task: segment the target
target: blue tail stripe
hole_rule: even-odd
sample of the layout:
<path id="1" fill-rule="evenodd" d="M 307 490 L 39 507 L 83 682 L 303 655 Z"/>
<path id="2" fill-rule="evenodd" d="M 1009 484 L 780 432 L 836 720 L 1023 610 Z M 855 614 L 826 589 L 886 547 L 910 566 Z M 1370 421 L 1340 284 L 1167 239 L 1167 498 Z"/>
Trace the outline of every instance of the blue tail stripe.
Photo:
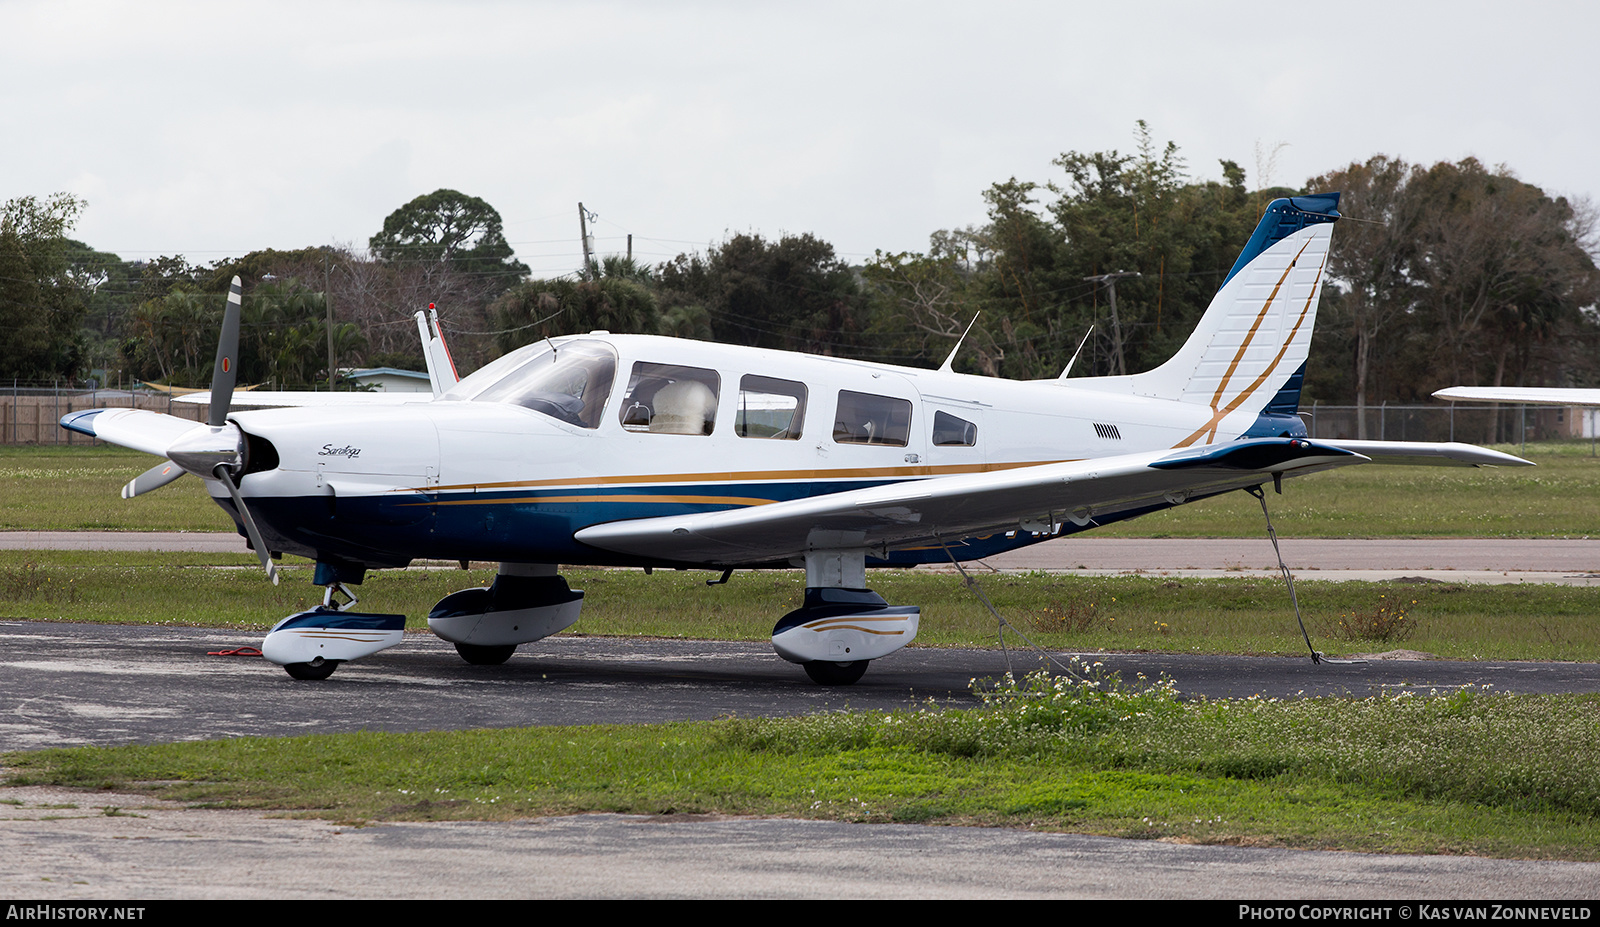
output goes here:
<path id="1" fill-rule="evenodd" d="M 1257 227 L 1224 281 L 1224 285 L 1271 245 L 1310 225 L 1336 221 L 1340 216 L 1337 210 L 1340 193 L 1327 193 L 1276 199 L 1270 203 Z"/>
<path id="2" fill-rule="evenodd" d="M 1302 362 L 1298 369 L 1291 375 L 1284 385 L 1267 404 L 1262 411 L 1270 415 L 1297 415 L 1306 369 L 1306 363 Z"/>

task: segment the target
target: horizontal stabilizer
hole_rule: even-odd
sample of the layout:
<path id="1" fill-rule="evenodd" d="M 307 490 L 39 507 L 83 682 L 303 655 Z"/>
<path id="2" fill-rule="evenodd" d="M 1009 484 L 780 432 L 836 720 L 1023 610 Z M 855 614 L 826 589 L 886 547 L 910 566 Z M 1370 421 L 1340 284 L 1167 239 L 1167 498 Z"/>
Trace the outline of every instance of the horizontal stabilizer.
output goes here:
<path id="1" fill-rule="evenodd" d="M 1390 441 L 1351 441 L 1339 440 L 1324 442 L 1369 457 L 1373 463 L 1398 465 L 1461 466 L 1479 467 L 1490 466 L 1535 466 L 1532 462 L 1501 452 L 1473 445 L 1454 442 L 1438 443 Z"/>

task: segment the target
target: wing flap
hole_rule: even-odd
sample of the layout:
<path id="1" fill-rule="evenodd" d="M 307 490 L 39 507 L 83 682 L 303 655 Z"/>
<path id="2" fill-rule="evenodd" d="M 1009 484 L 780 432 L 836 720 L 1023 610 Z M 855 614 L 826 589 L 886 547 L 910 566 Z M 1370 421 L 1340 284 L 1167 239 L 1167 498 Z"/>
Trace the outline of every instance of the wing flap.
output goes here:
<path id="1" fill-rule="evenodd" d="M 713 564 L 754 563 L 802 556 L 807 549 L 842 547 L 888 549 L 1015 529 L 1023 522 L 1073 521 L 1085 523 L 1093 518 L 1157 504 L 1169 504 L 1266 482 L 1275 474 L 1298 475 L 1367 460 L 1352 451 L 1297 439 L 1264 439 L 1173 452 L 1167 451 L 926 479 L 719 512 L 615 522 L 583 529 L 575 535 L 580 542 L 613 552 L 685 562 Z"/>

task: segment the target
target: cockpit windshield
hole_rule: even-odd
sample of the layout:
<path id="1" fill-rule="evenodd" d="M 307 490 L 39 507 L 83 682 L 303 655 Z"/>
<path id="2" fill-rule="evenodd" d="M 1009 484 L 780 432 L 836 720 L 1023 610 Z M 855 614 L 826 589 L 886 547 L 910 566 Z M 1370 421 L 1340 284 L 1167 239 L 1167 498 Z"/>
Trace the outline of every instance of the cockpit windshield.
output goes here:
<path id="1" fill-rule="evenodd" d="M 614 382 L 617 364 L 615 352 L 604 342 L 576 341 L 553 346 L 546 342 L 530 356 L 522 352 L 515 352 L 499 359 L 460 381 L 440 397 L 443 401 L 480 401 L 513 403 L 584 428 L 597 428 Z"/>

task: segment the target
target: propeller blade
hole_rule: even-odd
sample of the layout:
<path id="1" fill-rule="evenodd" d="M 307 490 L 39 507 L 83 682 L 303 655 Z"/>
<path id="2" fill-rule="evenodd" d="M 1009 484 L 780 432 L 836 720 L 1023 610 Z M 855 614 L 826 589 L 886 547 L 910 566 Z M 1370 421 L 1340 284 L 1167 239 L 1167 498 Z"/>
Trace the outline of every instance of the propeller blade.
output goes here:
<path id="1" fill-rule="evenodd" d="M 255 550 L 262 565 L 274 585 L 279 585 L 279 575 L 272 562 L 270 552 L 265 544 L 253 519 L 226 464 L 218 464 L 213 472 L 214 478 L 221 482 L 227 489 L 244 522 L 246 530 L 252 546 Z"/>
<path id="2" fill-rule="evenodd" d="M 242 309 L 242 289 L 240 277 L 234 275 L 232 279 L 214 366 L 208 422 L 212 426 L 220 426 L 226 422 L 237 377 L 237 360 L 239 341 L 240 320 Z"/>
<path id="3" fill-rule="evenodd" d="M 136 477 L 124 486 L 121 491 L 122 498 L 129 499 L 161 487 L 177 479 L 187 471 L 170 460 L 165 460 Z"/>

